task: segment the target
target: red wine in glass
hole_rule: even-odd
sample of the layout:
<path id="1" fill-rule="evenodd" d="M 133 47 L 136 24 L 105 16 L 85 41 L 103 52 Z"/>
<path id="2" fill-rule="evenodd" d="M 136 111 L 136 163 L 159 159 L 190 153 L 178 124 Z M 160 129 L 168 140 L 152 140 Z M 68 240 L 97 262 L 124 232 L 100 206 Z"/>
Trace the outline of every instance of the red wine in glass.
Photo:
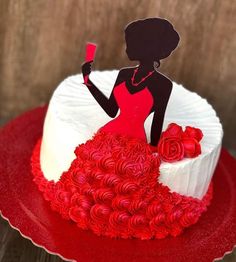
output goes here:
<path id="1" fill-rule="evenodd" d="M 97 46 L 95 43 L 88 42 L 86 45 L 86 53 L 85 60 L 86 62 L 93 61 L 94 59 Z M 84 83 L 87 84 L 88 79 L 88 75 L 84 77 Z"/>

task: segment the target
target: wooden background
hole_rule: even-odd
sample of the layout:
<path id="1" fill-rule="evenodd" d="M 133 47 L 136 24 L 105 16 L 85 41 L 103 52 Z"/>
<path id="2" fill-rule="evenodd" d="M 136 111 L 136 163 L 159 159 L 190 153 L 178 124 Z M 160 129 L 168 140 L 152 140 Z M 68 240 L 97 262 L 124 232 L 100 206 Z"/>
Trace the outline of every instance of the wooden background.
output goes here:
<path id="1" fill-rule="evenodd" d="M 80 66 L 83 61 L 86 41 L 95 41 L 98 45 L 96 60 L 94 67 L 99 70 L 118 68 L 131 65 L 125 54 L 125 46 L 123 29 L 129 21 L 146 17 L 159 16 L 171 20 L 181 37 L 180 47 L 167 60 L 162 62 L 161 70 L 173 80 L 181 84 L 207 98 L 213 106 L 222 120 L 225 132 L 224 146 L 236 148 L 236 140 L 234 136 L 236 132 L 236 123 L 235 119 L 236 107 L 236 53 L 236 0 L 113 0 L 68 0 L 64 1 L 46 0 L 0 0 L 0 119 L 9 119 L 28 109 L 47 102 L 56 86 L 67 76 L 80 72 Z"/>
<path id="2" fill-rule="evenodd" d="M 236 132 L 236 123 L 235 119 L 236 107 L 236 53 L 236 0 L 93 0 L 67 0 L 63 1 L 49 0 L 0 0 L 0 124 L 27 110 L 48 102 L 53 91 L 56 87 L 65 77 L 80 72 L 80 66 L 84 59 L 86 41 L 93 41 L 98 44 L 98 48 L 94 68 L 99 70 L 119 68 L 131 65 L 125 54 L 124 29 L 125 25 L 133 20 L 147 17 L 158 16 L 171 20 L 181 37 L 181 41 L 178 49 L 167 60 L 162 62 L 160 70 L 173 80 L 198 93 L 209 100 L 217 112 L 223 123 L 225 133 L 224 145 L 229 148 L 236 149 L 236 140 L 234 136 Z M 0 219 L 0 262 L 19 261 L 61 261 L 35 247 L 28 241 L 24 240 Z M 228 261 L 235 261 L 235 255 L 231 255 Z"/>

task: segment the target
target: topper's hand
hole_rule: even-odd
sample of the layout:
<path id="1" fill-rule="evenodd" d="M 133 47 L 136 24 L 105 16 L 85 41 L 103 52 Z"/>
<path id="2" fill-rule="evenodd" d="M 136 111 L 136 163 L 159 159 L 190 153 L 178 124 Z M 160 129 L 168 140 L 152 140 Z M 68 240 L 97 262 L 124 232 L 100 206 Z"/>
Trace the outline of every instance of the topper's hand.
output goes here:
<path id="1" fill-rule="evenodd" d="M 82 64 L 81 68 L 84 80 L 85 78 L 86 80 L 86 76 L 88 77 L 91 72 L 91 68 L 93 60 L 92 61 L 88 61 L 87 63 L 87 61 Z"/>

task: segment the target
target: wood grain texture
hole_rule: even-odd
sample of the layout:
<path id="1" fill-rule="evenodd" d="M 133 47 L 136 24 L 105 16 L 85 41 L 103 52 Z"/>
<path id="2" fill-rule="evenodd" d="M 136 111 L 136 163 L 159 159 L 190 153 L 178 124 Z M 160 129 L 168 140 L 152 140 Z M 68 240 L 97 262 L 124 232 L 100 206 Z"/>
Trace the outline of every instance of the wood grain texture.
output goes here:
<path id="1" fill-rule="evenodd" d="M 99 44 L 94 68 L 99 70 L 117 68 L 131 65 L 124 52 L 125 46 L 123 30 L 125 25 L 133 20 L 153 16 L 165 17 L 174 24 L 181 37 L 181 42 L 179 47 L 170 58 L 163 62 L 160 70 L 179 83 L 207 98 L 216 110 L 223 122 L 225 133 L 225 146 L 236 148 L 236 141 L 234 137 L 236 130 L 235 114 L 236 110 L 236 76 L 235 72 L 236 64 L 236 1 L 228 0 L 223 1 L 219 0 L 121 0 L 117 1 L 103 0 L 70 0 L 64 1 L 42 0 L 33 1 L 29 0 L 0 0 L 0 118 L 7 118 L 15 116 L 23 111 L 47 102 L 56 86 L 67 76 L 80 72 L 80 66 L 84 58 L 85 41 L 93 41 Z"/>
<path id="2" fill-rule="evenodd" d="M 33 245 L 29 240 L 22 238 L 20 234 L 9 226 L 6 221 L 4 221 L 0 216 L 0 262 L 62 262 L 63 260 L 56 256 L 48 254 L 47 252 Z"/>

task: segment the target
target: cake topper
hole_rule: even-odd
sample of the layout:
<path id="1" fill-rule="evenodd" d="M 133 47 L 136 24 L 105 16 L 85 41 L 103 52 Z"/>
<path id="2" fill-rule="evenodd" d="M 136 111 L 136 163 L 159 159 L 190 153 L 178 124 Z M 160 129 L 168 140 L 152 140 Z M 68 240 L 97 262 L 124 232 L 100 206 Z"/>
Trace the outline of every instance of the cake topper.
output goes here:
<path id="1" fill-rule="evenodd" d="M 91 70 L 91 66 L 93 62 L 93 58 L 89 61 L 86 60 L 82 65 L 82 71 L 85 85 L 89 88 L 89 90 L 99 104 L 110 117 L 115 118 L 119 109 L 121 111 L 118 117 L 110 122 L 103 128 L 108 131 L 132 136 L 146 140 L 146 136 L 144 130 L 144 121 L 153 111 L 154 115 L 151 130 L 151 146 L 157 146 L 161 134 L 165 112 L 172 89 L 172 81 L 159 72 L 160 60 L 167 58 L 177 46 L 180 38 L 178 34 L 174 29 L 171 23 L 165 19 L 157 18 L 146 18 L 148 19 L 137 20 L 130 23 L 125 27 L 126 52 L 128 57 L 131 61 L 139 61 L 139 66 L 122 68 L 119 72 L 109 99 L 99 90 L 89 77 Z"/>

